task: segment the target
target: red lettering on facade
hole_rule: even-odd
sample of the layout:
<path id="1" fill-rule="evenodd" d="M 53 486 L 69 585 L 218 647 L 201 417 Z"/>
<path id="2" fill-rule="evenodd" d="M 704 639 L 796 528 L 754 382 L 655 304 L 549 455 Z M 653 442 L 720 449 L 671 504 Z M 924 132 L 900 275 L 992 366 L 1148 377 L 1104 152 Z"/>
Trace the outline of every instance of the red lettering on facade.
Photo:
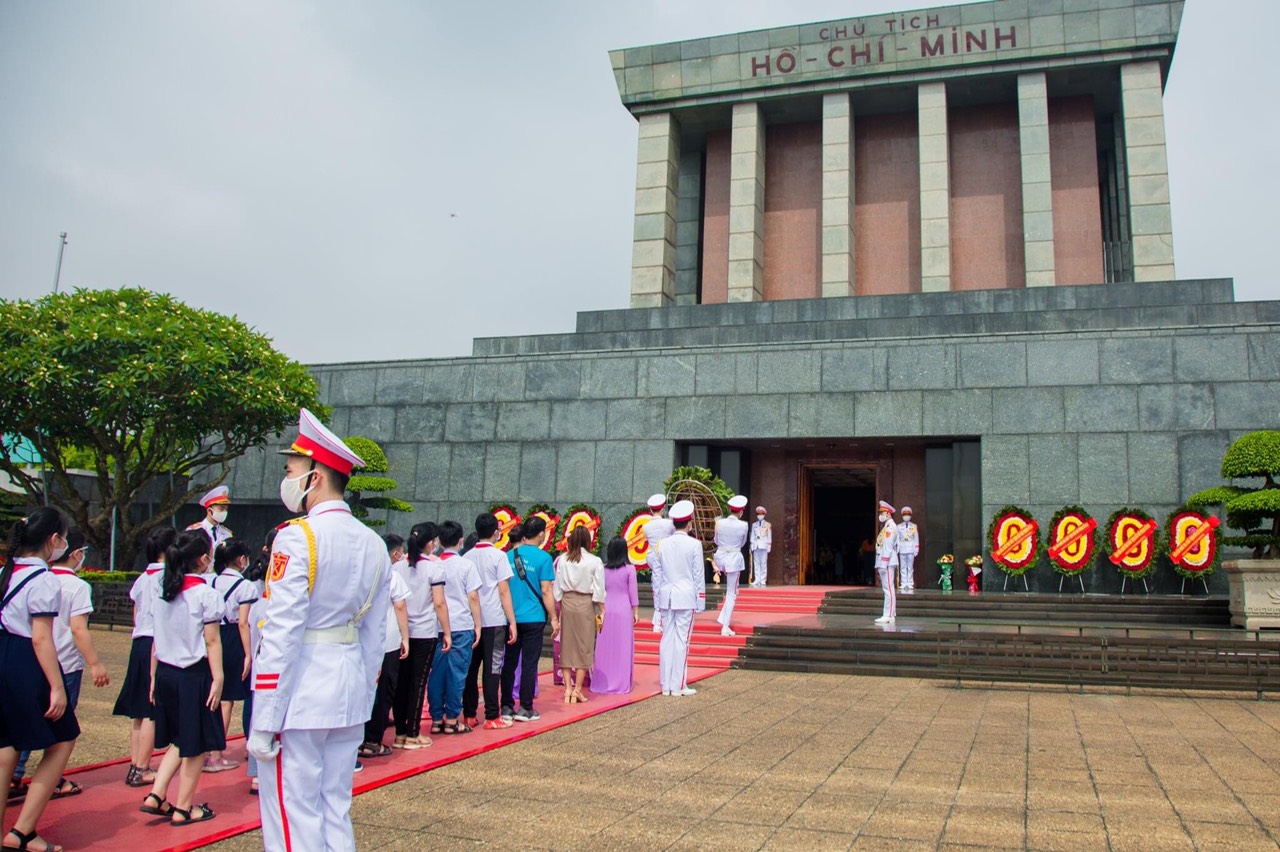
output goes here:
<path id="1" fill-rule="evenodd" d="M 850 61 L 853 65 L 857 65 L 859 57 L 861 57 L 863 64 L 871 64 L 871 49 L 869 43 L 863 43 L 861 51 L 852 45 L 849 46 L 850 56 Z"/>
<path id="2" fill-rule="evenodd" d="M 921 45 L 921 57 L 925 57 L 945 55 L 945 43 L 943 35 L 938 35 L 931 44 L 927 36 L 922 36 L 920 41 Z"/>
<path id="3" fill-rule="evenodd" d="M 965 33 L 965 53 L 972 52 L 975 48 L 982 51 L 987 51 L 987 31 L 984 29 L 977 32 L 969 31 Z"/>
<path id="4" fill-rule="evenodd" d="M 776 68 L 781 73 L 789 73 L 795 69 L 796 63 L 796 58 L 794 54 L 790 52 L 784 51 L 779 56 L 776 61 Z"/>
<path id="5" fill-rule="evenodd" d="M 756 57 L 752 57 L 752 77 L 757 77 L 762 69 L 766 76 L 771 74 L 771 63 L 770 56 L 766 55 L 762 61 Z"/>
<path id="6" fill-rule="evenodd" d="M 1003 41 L 1007 41 L 1009 47 L 1017 48 L 1016 35 L 1016 26 L 1010 26 L 1008 34 L 1002 34 L 1000 27 L 995 27 L 995 49 L 1000 50 Z"/>
<path id="7" fill-rule="evenodd" d="M 837 46 L 832 48 L 828 51 L 827 58 L 829 66 L 837 68 L 845 65 L 844 59 L 839 59 L 839 54 L 843 51 L 841 47 Z"/>
<path id="8" fill-rule="evenodd" d="M 926 16 L 926 27 L 930 28 L 938 26 L 940 22 L 939 16 L 930 14 Z"/>

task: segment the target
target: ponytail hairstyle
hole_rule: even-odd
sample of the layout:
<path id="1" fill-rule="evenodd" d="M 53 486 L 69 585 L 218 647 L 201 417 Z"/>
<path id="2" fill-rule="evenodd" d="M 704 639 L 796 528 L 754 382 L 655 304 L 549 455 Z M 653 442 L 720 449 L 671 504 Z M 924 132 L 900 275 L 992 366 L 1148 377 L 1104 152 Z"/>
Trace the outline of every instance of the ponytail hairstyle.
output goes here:
<path id="1" fill-rule="evenodd" d="M 7 553 L 3 567 L 0 571 L 0 598 L 7 593 L 12 575 L 16 567 L 16 557 L 29 555 L 38 550 L 54 535 L 67 536 L 70 529 L 70 521 L 66 514 L 56 507 L 38 507 L 25 517 L 14 522 L 9 534 Z"/>
<path id="2" fill-rule="evenodd" d="M 567 556 L 568 560 L 576 563 L 581 562 L 583 550 L 590 548 L 591 538 L 591 532 L 585 525 L 578 525 L 571 530 L 567 538 Z"/>
<path id="3" fill-rule="evenodd" d="M 157 526 L 150 531 L 145 542 L 145 555 L 149 564 L 162 562 L 168 548 L 172 546 L 178 535 L 177 530 L 170 526 Z"/>
<path id="4" fill-rule="evenodd" d="M 233 563 L 242 557 L 250 557 L 250 550 L 246 542 L 240 539 L 229 539 L 218 545 L 214 552 L 214 574 L 220 574 Z"/>
<path id="5" fill-rule="evenodd" d="M 436 539 L 439 533 L 437 525 L 431 522 L 422 522 L 412 527 L 406 545 L 406 556 L 409 566 L 414 567 L 430 546 L 432 541 Z"/>
<path id="6" fill-rule="evenodd" d="M 630 563 L 627 544 L 626 540 L 620 536 L 616 536 L 608 542 L 606 549 L 606 557 L 604 563 L 605 567 L 611 569 L 619 568 Z"/>
<path id="7" fill-rule="evenodd" d="M 164 569 L 161 576 L 161 599 L 166 602 L 172 602 L 182 592 L 185 574 L 199 571 L 199 560 L 210 553 L 211 541 L 202 529 L 183 531 L 167 550 Z"/>
<path id="8" fill-rule="evenodd" d="M 535 515 L 525 520 L 521 529 L 522 541 L 527 540 L 535 539 L 543 533 L 546 529 L 546 521 L 542 518 Z"/>

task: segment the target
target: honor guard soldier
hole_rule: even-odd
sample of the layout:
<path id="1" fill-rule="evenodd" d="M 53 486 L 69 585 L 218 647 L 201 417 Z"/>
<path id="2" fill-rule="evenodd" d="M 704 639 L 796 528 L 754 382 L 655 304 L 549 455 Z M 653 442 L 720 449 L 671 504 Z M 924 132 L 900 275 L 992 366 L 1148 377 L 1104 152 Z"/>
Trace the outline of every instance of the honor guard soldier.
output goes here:
<path id="1" fill-rule="evenodd" d="M 223 542 L 233 537 L 232 531 L 224 526 L 228 513 L 228 508 L 230 504 L 229 487 L 222 485 L 209 490 L 200 500 L 200 505 L 206 509 L 206 516 L 204 520 L 198 523 L 188 526 L 187 530 L 203 529 L 210 539 L 213 551 Z"/>
<path id="2" fill-rule="evenodd" d="M 653 633 L 662 633 L 661 607 L 658 598 L 659 579 L 661 575 L 660 558 L 658 554 L 658 543 L 673 534 L 674 527 L 671 521 L 661 516 L 666 504 L 666 497 L 661 494 L 654 494 L 646 502 L 653 518 L 642 528 L 648 544 L 646 560 L 651 572 L 651 587 L 653 595 Z"/>
<path id="3" fill-rule="evenodd" d="M 894 624 L 896 617 L 896 602 L 894 568 L 898 551 L 898 540 L 897 527 L 892 517 L 895 511 L 894 507 L 881 499 L 879 503 L 878 521 L 882 526 L 877 536 L 875 554 L 877 576 L 882 587 L 884 600 L 882 617 L 873 620 L 878 624 Z"/>
<path id="4" fill-rule="evenodd" d="M 687 683 L 687 658 L 696 613 L 705 610 L 706 602 L 702 544 L 688 534 L 694 512 L 694 504 L 683 499 L 673 505 L 669 514 L 675 533 L 659 542 L 661 575 L 655 570 L 654 601 L 661 601 L 663 630 L 660 646 L 660 681 L 663 695 L 688 696 L 697 693 Z"/>
<path id="5" fill-rule="evenodd" d="M 899 590 L 911 594 L 914 590 L 914 559 L 919 552 L 920 538 L 918 525 L 912 522 L 912 509 L 908 506 L 904 506 L 901 511 L 902 523 L 897 525 L 898 535 L 899 561 Z"/>
<path id="6" fill-rule="evenodd" d="M 382 657 L 389 597 L 390 560 L 382 538 L 354 518 L 342 496 L 353 468 L 365 463 L 307 409 L 301 410 L 298 439 L 289 448 L 279 497 L 291 512 L 305 511 L 307 515 L 280 528 L 270 558 L 260 644 L 253 667 L 254 707 L 246 749 L 260 762 L 260 807 L 265 848 L 271 852 L 290 850 L 355 850 L 349 812 L 356 755 L 365 722 L 370 718 Z"/>
<path id="7" fill-rule="evenodd" d="M 757 506 L 755 511 L 757 521 L 752 525 L 751 536 L 751 549 L 753 572 L 754 576 L 751 586 L 761 588 L 767 585 L 768 554 L 771 552 L 772 534 L 771 524 L 766 520 L 766 509 L 762 506 Z"/>
<path id="8" fill-rule="evenodd" d="M 714 538 L 717 549 L 713 557 L 717 581 L 722 573 L 726 575 L 726 586 L 723 606 L 717 618 L 722 627 L 721 634 L 725 636 L 737 635 L 731 628 L 731 623 L 740 576 L 745 567 L 742 550 L 748 539 L 749 526 L 741 517 L 749 500 L 744 496 L 736 495 L 729 500 L 730 516 L 717 520 Z"/>

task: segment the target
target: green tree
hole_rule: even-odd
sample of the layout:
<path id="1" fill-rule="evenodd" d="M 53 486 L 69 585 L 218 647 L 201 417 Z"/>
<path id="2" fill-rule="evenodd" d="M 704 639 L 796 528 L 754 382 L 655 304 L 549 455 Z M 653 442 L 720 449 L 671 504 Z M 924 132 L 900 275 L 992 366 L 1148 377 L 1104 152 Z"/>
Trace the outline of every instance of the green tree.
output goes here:
<path id="1" fill-rule="evenodd" d="M 385 520 L 369 518 L 370 510 L 383 510 L 399 512 L 413 512 L 413 505 L 390 496 L 363 496 L 367 493 L 377 495 L 395 490 L 399 486 L 395 479 L 377 475 L 389 472 L 389 463 L 380 445 L 370 439 L 360 436 L 353 436 L 343 439 L 348 447 L 366 463 L 365 467 L 355 468 L 347 487 L 348 500 L 353 515 L 372 528 L 385 525 Z"/>
<path id="2" fill-rule="evenodd" d="M 1220 474 L 1227 479 L 1261 480 L 1260 484 L 1251 487 L 1234 484 L 1209 488 L 1187 498 L 1186 505 L 1197 512 L 1209 507 L 1224 507 L 1226 514 L 1226 522 L 1231 528 L 1244 531 L 1243 535 L 1222 537 L 1223 544 L 1253 549 L 1253 558 L 1280 558 L 1280 484 L 1275 480 L 1280 473 L 1280 431 L 1263 430 L 1245 434 L 1232 443 L 1224 456 Z"/>
<path id="3" fill-rule="evenodd" d="M 322 413 L 315 380 L 304 367 L 274 349 L 269 339 L 235 318 L 188 306 L 169 296 L 128 287 L 113 291 L 78 290 L 30 301 L 0 300 L 0 420 L 4 433 L 29 440 L 44 460 L 44 471 L 34 471 L 0 453 L 0 467 L 38 503 L 49 479 L 48 500 L 66 510 L 98 553 L 108 554 L 113 513 L 117 515 L 117 560 L 129 569 L 149 529 L 170 519 L 182 504 L 226 478 L 232 461 L 294 423 L 301 405 Z M 145 487 L 158 478 L 164 485 L 153 517 L 136 519 L 129 510 Z M 86 466 L 96 475 L 97 500 L 78 494 L 67 468 Z"/>

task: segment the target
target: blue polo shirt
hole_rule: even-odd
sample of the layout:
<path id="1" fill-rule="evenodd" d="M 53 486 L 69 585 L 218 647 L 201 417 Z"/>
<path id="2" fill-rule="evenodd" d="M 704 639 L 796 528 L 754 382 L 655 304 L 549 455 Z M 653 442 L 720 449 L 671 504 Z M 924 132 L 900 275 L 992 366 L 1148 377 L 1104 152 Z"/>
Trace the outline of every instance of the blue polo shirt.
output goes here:
<path id="1" fill-rule="evenodd" d="M 548 620 L 541 601 L 541 582 L 555 582 L 554 570 L 552 557 L 541 549 L 530 545 L 522 545 L 508 553 L 508 560 L 511 565 L 514 576 L 510 579 L 509 584 L 515 618 L 517 623 L 539 623 Z M 522 580 L 515 568 L 515 554 L 518 550 L 529 581 Z M 537 589 L 536 596 L 533 589 Z"/>

